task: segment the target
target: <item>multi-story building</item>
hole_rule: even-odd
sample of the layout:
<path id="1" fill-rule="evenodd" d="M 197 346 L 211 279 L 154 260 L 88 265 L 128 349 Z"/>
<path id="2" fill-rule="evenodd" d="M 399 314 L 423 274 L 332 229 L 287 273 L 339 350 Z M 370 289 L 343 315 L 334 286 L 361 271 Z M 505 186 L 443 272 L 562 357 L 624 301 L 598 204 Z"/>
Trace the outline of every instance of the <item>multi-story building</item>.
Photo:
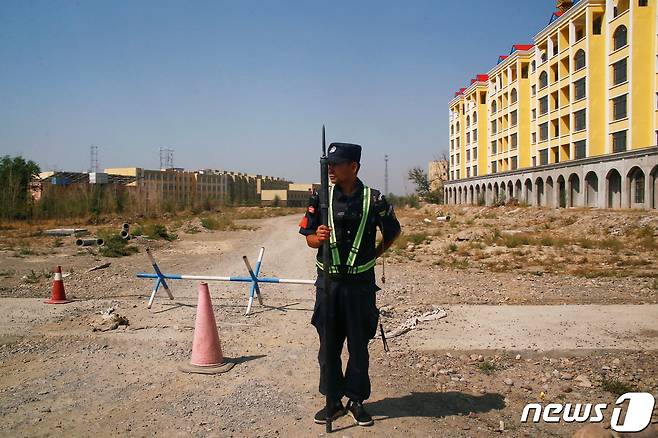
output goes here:
<path id="1" fill-rule="evenodd" d="M 444 183 L 448 180 L 448 161 L 444 159 L 438 160 L 430 161 L 428 167 L 428 178 L 430 185 L 430 191 L 442 191 Z"/>
<path id="2" fill-rule="evenodd" d="M 468 88 L 461 88 L 449 104 L 450 156 L 449 180 L 444 187 L 445 199 L 451 203 L 470 203 L 491 204 L 512 199 L 532 205 L 559 207 L 576 206 L 658 208 L 658 69 L 657 33 L 658 9 L 655 0 L 582 0 L 575 2 L 560 0 L 549 24 L 534 37 L 534 44 L 513 44 L 510 54 L 499 56 L 497 65 L 486 74 L 476 75 Z"/>
<path id="3" fill-rule="evenodd" d="M 288 187 L 289 182 L 282 178 L 259 175 L 249 175 L 245 173 L 207 169 L 195 171 L 186 171 L 182 169 L 147 169 L 130 167 L 128 168 L 111 168 L 105 169 L 105 173 L 112 175 L 119 175 L 132 176 L 135 180 L 128 186 L 133 186 L 143 195 L 146 200 L 155 200 L 172 201 L 185 204 L 194 201 L 212 200 L 227 203 L 248 203 L 259 204 L 261 191 L 268 189 L 284 189 Z"/>

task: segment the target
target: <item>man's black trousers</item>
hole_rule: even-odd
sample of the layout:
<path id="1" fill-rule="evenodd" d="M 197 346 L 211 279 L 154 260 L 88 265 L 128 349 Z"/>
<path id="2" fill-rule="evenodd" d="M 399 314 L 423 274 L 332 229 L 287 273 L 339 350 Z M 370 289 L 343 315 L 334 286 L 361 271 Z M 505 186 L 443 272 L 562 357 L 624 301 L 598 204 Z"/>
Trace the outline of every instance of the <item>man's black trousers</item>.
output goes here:
<path id="1" fill-rule="evenodd" d="M 331 298 L 329 304 L 329 316 L 333 322 L 333 342 L 330 346 L 324 338 L 324 300 L 323 281 L 321 276 L 316 283 L 316 300 L 311 323 L 316 327 L 320 340 L 318 359 L 320 367 L 320 377 L 319 390 L 321 394 L 327 395 L 327 369 L 324 349 L 328 349 L 328 359 L 331 363 L 334 385 L 331 396 L 335 401 L 345 396 L 356 401 L 364 401 L 370 397 L 371 387 L 368 372 L 369 360 L 368 341 L 375 336 L 378 324 L 379 312 L 376 306 L 376 292 L 378 288 L 373 281 L 331 280 Z M 342 369 L 341 353 L 346 338 L 349 358 L 344 375 Z"/>

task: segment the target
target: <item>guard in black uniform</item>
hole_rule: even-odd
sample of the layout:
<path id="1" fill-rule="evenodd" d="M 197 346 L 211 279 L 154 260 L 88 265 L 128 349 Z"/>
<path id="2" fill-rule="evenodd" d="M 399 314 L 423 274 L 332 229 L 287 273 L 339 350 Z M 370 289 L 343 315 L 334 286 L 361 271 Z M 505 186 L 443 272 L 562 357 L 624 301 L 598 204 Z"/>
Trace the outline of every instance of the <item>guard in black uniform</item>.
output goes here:
<path id="1" fill-rule="evenodd" d="M 347 143 L 331 143 L 327 155 L 329 166 L 329 177 L 332 183 L 329 193 L 329 226 L 320 225 L 321 220 L 319 195 L 313 194 L 310 198 L 307 210 L 300 223 L 300 234 L 305 235 L 308 246 L 318 249 L 317 260 L 316 299 L 311 323 L 315 326 L 320 338 L 320 350 L 318 356 L 320 367 L 320 392 L 326 396 L 326 378 L 325 349 L 328 349 L 334 375 L 334 393 L 329 395 L 335 402 L 330 417 L 337 418 L 350 412 L 359 425 L 368 426 L 373 424 L 373 420 L 363 407 L 363 401 L 369 398 L 371 390 L 368 368 L 369 364 L 368 341 L 375 336 L 379 318 L 375 294 L 380 288 L 376 285 L 374 268 L 376 261 L 400 234 L 400 225 L 395 215 L 393 208 L 379 191 L 367 187 L 357 176 L 360 166 L 361 146 Z M 328 304 L 330 317 L 334 320 L 334 345 L 328 346 L 323 338 L 323 306 Z M 327 270 L 322 263 L 323 241 L 329 239 L 332 264 Z M 331 303 L 324 303 L 323 289 L 326 270 L 331 275 Z M 349 355 L 349 359 L 344 375 L 342 371 L 341 352 L 346 338 Z M 315 416 L 315 423 L 325 424 L 327 416 L 323 407 Z M 377 227 L 382 233 L 383 240 L 377 245 L 376 240 Z M 348 397 L 347 410 L 342 403 L 342 396 Z"/>

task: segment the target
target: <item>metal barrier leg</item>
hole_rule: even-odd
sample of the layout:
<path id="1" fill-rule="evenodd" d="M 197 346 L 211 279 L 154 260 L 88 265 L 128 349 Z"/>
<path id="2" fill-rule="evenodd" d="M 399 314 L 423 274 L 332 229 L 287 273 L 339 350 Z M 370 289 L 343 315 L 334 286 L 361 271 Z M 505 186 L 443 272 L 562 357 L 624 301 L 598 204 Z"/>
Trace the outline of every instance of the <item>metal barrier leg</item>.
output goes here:
<path id="1" fill-rule="evenodd" d="M 154 287 L 151 295 L 149 300 L 147 308 L 151 308 L 153 301 L 158 290 L 160 285 L 161 285 L 166 292 L 170 300 L 174 300 L 174 297 L 166 282 L 162 273 L 149 248 L 146 248 L 146 251 L 153 268 L 158 278 Z"/>
<path id="2" fill-rule="evenodd" d="M 251 267 L 249 262 L 247 256 L 243 256 L 243 260 L 252 279 L 248 303 L 245 315 L 249 314 L 253 303 L 254 295 L 257 295 L 259 302 L 259 304 L 263 305 L 263 302 L 258 283 L 258 277 L 262 263 L 264 252 L 264 247 L 261 247 L 256 264 L 255 272 Z"/>

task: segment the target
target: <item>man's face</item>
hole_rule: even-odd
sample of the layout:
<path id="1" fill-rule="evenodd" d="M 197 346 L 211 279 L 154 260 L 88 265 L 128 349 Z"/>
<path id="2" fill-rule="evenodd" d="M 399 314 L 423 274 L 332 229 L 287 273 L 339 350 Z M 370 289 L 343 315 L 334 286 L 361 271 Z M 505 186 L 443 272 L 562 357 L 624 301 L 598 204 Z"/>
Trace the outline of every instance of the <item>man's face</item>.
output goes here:
<path id="1" fill-rule="evenodd" d="M 356 162 L 345 162 L 338 164 L 329 164 L 328 169 L 329 177 L 332 184 L 339 184 L 345 182 L 350 181 L 356 177 L 358 167 Z"/>

